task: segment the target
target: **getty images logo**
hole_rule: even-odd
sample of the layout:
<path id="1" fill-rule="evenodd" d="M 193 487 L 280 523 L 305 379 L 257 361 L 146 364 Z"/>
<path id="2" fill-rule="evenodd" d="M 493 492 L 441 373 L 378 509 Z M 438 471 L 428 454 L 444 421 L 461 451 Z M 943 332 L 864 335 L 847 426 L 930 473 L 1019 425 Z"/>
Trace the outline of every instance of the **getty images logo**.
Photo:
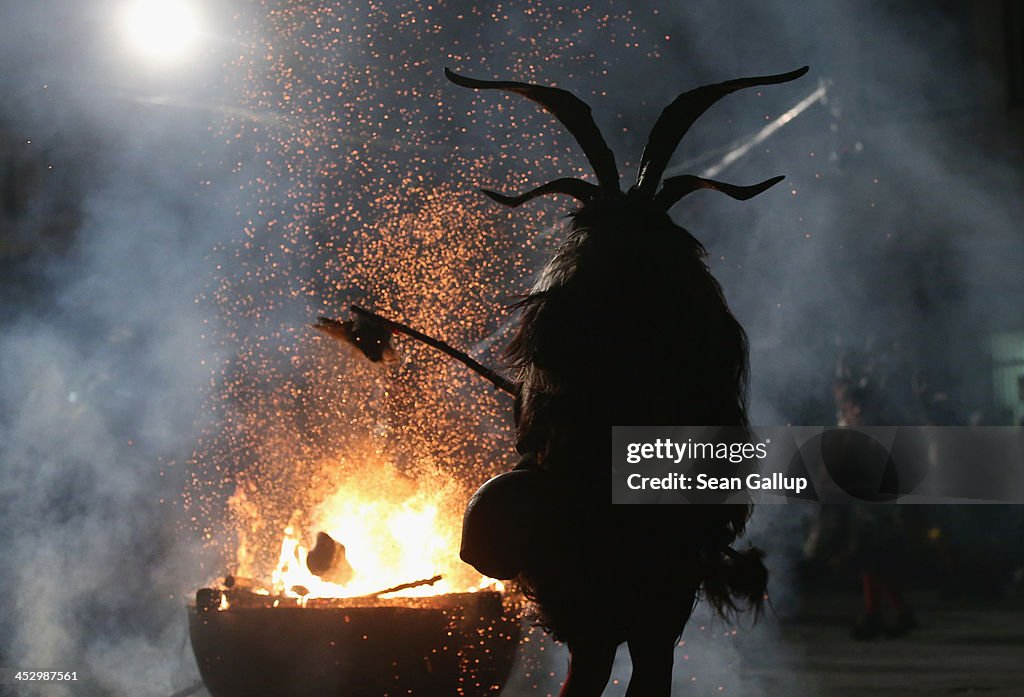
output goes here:
<path id="1" fill-rule="evenodd" d="M 713 427 L 617 427 L 613 429 L 613 501 L 620 503 L 741 503 L 744 493 L 764 502 L 811 501 L 826 503 L 951 503 L 967 501 L 1024 502 L 1024 429 L 1016 427 L 846 427 L 793 427 L 756 428 L 738 437 L 728 429 Z M 786 491 L 789 487 L 751 487 L 708 494 L 695 486 L 651 487 L 638 491 L 628 483 L 640 479 L 694 483 L 702 476 L 746 480 L 750 472 L 773 481 L 806 481 L 808 486 Z M 674 445 L 690 442 L 729 444 L 728 455 L 736 443 L 747 443 L 752 450 L 741 464 L 731 463 L 727 458 L 680 456 Z M 671 443 L 660 455 L 654 454 L 638 463 L 629 461 L 631 444 Z M 767 444 L 766 453 L 756 449 L 757 443 Z"/>

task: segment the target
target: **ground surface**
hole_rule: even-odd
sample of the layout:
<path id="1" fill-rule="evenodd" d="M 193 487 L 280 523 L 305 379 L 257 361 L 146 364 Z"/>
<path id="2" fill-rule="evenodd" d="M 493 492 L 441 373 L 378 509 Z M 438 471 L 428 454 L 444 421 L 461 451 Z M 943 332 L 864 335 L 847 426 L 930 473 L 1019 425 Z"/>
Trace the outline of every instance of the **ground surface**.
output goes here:
<path id="1" fill-rule="evenodd" d="M 852 697 L 856 696 L 903 697 L 953 695 L 1024 696 L 1024 603 L 977 599 L 952 604 L 927 595 L 912 597 L 922 627 L 908 637 L 861 642 L 850 639 L 849 630 L 858 610 L 859 597 L 851 594 L 822 596 L 804 600 L 800 613 L 787 621 L 771 615 L 754 627 L 732 629 L 699 614 L 687 628 L 676 654 L 676 682 L 672 696 L 703 695 L 732 695 L 746 697 Z M 622 696 L 629 674 L 629 659 L 621 649 L 607 697 Z M 511 683 L 503 697 L 549 694 L 555 686 L 551 682 L 527 686 Z M 548 672 L 564 675 L 564 654 L 556 653 L 557 658 L 547 661 Z"/>
<path id="2" fill-rule="evenodd" d="M 792 650 L 785 652 L 744 651 L 746 641 L 741 639 L 742 672 L 754 683 L 763 686 L 766 694 L 841 697 L 860 695 L 989 695 L 999 697 L 1024 694 L 1024 608 L 1018 603 L 997 603 L 989 599 L 955 605 L 924 597 L 915 599 L 921 627 L 907 638 L 857 642 L 848 639 L 846 622 L 850 601 L 840 598 L 817 598 L 797 621 L 781 623 L 777 628 L 780 643 Z"/>
<path id="3" fill-rule="evenodd" d="M 676 681 L 672 697 L 692 695 L 734 695 L 740 697 L 850 697 L 869 695 L 879 697 L 904 697 L 954 695 L 977 695 L 987 697 L 1024 697 L 1024 604 L 987 598 L 951 603 L 926 595 L 912 597 L 922 627 L 906 638 L 856 642 L 849 637 L 850 623 L 857 613 L 858 597 L 832 594 L 802 600 L 799 612 L 786 619 L 771 615 L 754 627 L 731 628 L 699 612 L 686 630 L 676 654 Z M 535 632 L 501 697 L 536 697 L 557 694 L 560 679 L 564 674 L 567 657 L 564 651 Z M 621 649 L 606 697 L 622 697 L 630 670 L 627 653 Z M 206 690 L 198 690 L 199 697 L 207 697 Z"/>

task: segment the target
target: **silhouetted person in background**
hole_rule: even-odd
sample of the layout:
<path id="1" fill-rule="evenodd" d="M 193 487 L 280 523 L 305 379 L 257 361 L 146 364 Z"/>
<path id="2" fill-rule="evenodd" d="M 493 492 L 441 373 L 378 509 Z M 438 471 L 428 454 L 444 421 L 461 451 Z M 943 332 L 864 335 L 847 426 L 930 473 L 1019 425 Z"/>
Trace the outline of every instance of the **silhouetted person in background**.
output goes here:
<path id="1" fill-rule="evenodd" d="M 857 640 L 870 640 L 882 635 L 903 636 L 917 625 L 916 620 L 906 602 L 903 591 L 908 546 L 900 507 L 891 503 L 864 503 L 851 506 L 846 517 L 846 554 L 860 577 L 863 596 L 863 613 L 850 634 Z M 891 378 L 877 360 L 848 351 L 838 362 L 834 391 L 837 413 L 837 426 L 854 428 L 862 426 L 901 425 L 891 407 L 888 416 L 896 424 L 883 420 L 886 409 L 884 387 Z M 894 623 L 886 624 L 882 618 L 881 602 L 883 598 L 890 603 L 895 614 Z"/>

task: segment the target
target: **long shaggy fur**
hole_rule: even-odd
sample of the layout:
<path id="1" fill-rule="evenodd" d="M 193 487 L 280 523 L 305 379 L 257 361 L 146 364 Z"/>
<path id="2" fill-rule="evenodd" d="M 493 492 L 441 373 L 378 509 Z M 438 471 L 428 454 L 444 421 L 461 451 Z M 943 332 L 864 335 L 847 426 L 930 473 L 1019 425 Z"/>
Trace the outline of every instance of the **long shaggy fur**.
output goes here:
<path id="1" fill-rule="evenodd" d="M 612 506 L 609 460 L 612 426 L 661 425 L 728 427 L 737 442 L 750 439 L 746 413 L 747 341 L 706 264 L 703 245 L 671 221 L 666 212 L 685 195 L 706 187 L 744 201 L 780 182 L 781 175 L 752 186 L 738 186 L 687 175 L 661 180 L 673 153 L 693 123 L 719 99 L 740 89 L 791 81 L 808 72 L 806 67 L 787 73 L 731 80 L 683 92 L 662 112 L 648 136 L 635 184 L 622 193 L 615 161 L 586 104 L 566 90 L 519 82 L 470 79 L 445 70 L 448 79 L 465 88 L 509 91 L 536 102 L 572 132 L 597 174 L 598 185 L 574 179 L 555 180 L 515 197 L 484 191 L 495 201 L 513 207 L 542 194 L 569 194 L 584 204 L 572 217 L 566 238 L 531 293 L 520 304 L 519 324 L 506 355 L 515 379 L 517 447 L 524 457 L 517 471 L 492 479 L 475 494 L 464 519 L 462 558 L 500 573 L 515 573 L 542 613 L 542 622 L 569 645 L 572 658 L 562 697 L 597 697 L 608 681 L 618 644 L 627 642 L 634 668 L 627 693 L 667 697 L 671 688 L 672 652 L 700 592 L 722 616 L 750 606 L 760 612 L 768 576 L 758 549 L 736 552 L 730 545 L 744 531 L 751 505 Z M 521 520 L 517 526 L 493 525 L 491 521 Z"/>
<path id="2" fill-rule="evenodd" d="M 611 506 L 608 461 L 612 425 L 730 425 L 746 436 L 747 343 L 744 331 L 729 310 L 720 287 L 707 268 L 705 250 L 696 239 L 647 202 L 623 195 L 591 202 L 572 215 L 566 238 L 529 295 L 520 302 L 518 327 L 507 350 L 507 361 L 521 389 L 517 403 L 517 448 L 548 477 L 557 503 L 547 514 L 550 535 L 521 580 L 539 604 L 546 624 L 562 639 L 597 630 L 623 639 L 637 632 L 681 632 L 699 589 L 722 615 L 745 606 L 761 607 L 768 575 L 757 551 L 738 554 L 728 547 L 742 533 L 750 513 L 748 505 Z"/>

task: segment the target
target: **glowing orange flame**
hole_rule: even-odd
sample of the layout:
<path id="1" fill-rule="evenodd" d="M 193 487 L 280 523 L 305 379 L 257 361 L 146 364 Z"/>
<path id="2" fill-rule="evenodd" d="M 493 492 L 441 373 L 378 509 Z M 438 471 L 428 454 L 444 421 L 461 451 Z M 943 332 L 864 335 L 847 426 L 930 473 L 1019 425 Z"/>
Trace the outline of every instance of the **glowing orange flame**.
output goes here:
<path id="1" fill-rule="evenodd" d="M 375 594 L 382 590 L 406 583 L 441 575 L 436 583 L 396 591 L 393 595 L 422 596 L 501 587 L 498 582 L 480 575 L 458 558 L 461 520 L 466 494 L 458 482 L 440 472 L 412 477 L 399 472 L 392 464 L 371 459 L 353 470 L 340 487 L 319 504 L 310 517 L 312 524 L 302 533 L 289 524 L 284 531 L 277 565 L 272 575 L 272 592 L 276 595 L 302 598 L 349 597 Z M 308 547 L 303 541 L 312 540 L 321 530 L 345 546 L 345 555 L 353 571 L 352 578 L 343 584 L 328 582 L 313 574 L 307 566 Z"/>

